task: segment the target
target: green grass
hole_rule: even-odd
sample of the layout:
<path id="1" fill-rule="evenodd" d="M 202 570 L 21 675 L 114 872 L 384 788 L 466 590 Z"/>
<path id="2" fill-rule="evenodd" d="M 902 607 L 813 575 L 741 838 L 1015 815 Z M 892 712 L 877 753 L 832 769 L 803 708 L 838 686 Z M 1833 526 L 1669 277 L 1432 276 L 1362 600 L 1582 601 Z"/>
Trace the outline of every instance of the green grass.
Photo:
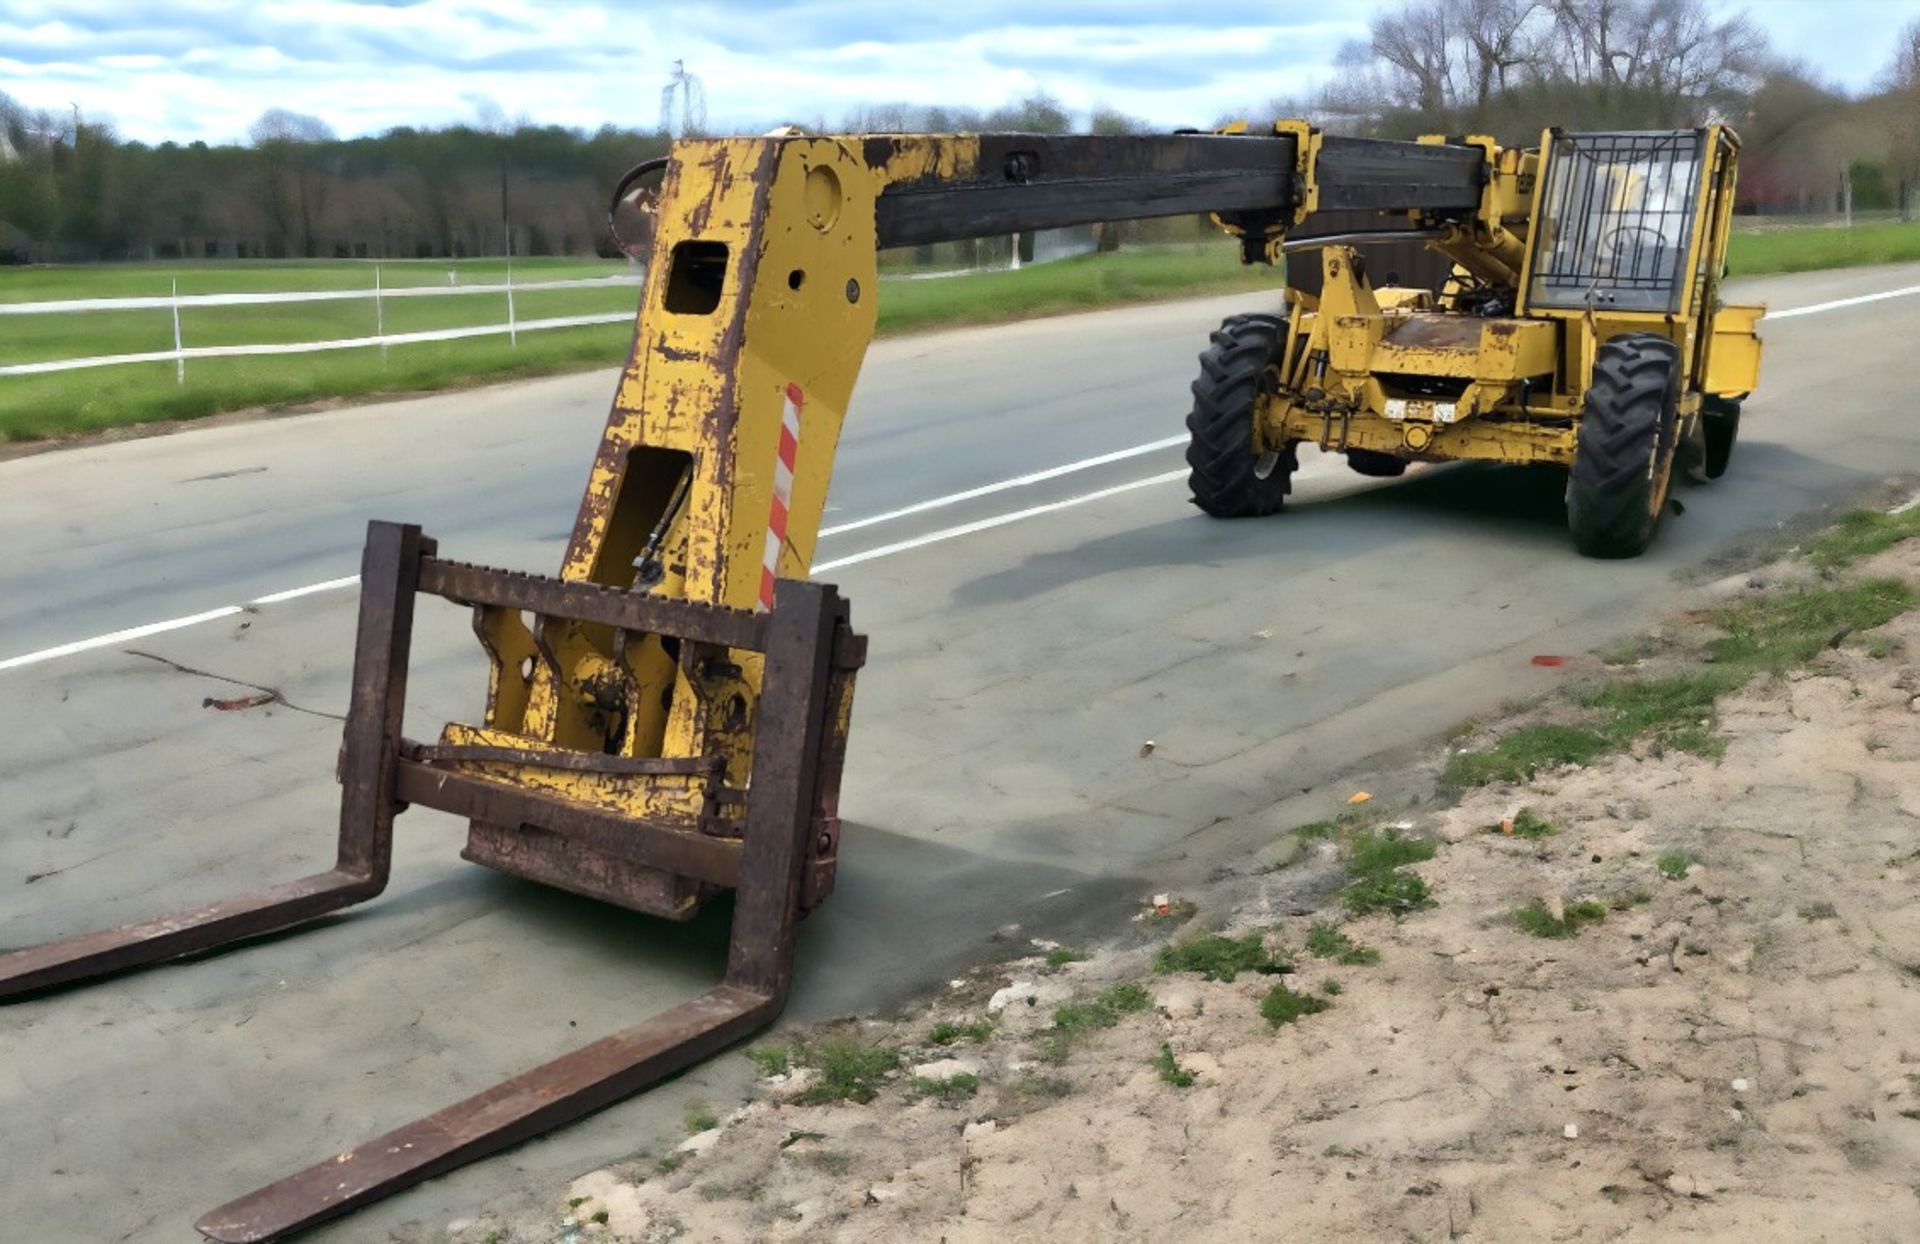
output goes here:
<path id="1" fill-rule="evenodd" d="M 1649 738 L 1658 749 L 1718 757 L 1725 743 L 1716 731 L 1716 700 L 1761 675 L 1779 674 L 1804 664 L 1858 632 L 1881 626 L 1915 605 L 1916 591 L 1897 579 L 1870 579 L 1817 585 L 1763 594 L 1714 612 L 1710 620 L 1723 632 L 1705 647 L 1706 663 L 1694 671 L 1654 678 L 1618 678 L 1588 685 L 1575 692 L 1574 701 L 1589 712 L 1586 724 L 1544 723 L 1519 727 L 1485 749 L 1454 754 L 1439 779 L 1444 789 L 1455 790 L 1496 782 L 1518 783 L 1555 764 L 1585 764 Z M 1810 546 L 1834 567 L 1903 538 L 1905 524 L 1855 521 Z"/>
<path id="2" fill-rule="evenodd" d="M 1432 905 L 1429 889 L 1423 878 L 1403 866 L 1431 859 L 1436 849 L 1430 840 L 1402 838 L 1397 831 L 1362 829 L 1353 834 L 1348 845 L 1349 884 L 1337 896 L 1351 915 L 1360 916 L 1384 911 L 1397 917 Z"/>
<path id="3" fill-rule="evenodd" d="M 1174 1056 L 1169 1043 L 1163 1042 L 1159 1051 L 1150 1062 L 1161 1080 L 1172 1087 L 1181 1088 L 1191 1087 L 1195 1081 L 1195 1074 L 1180 1067 Z"/>
<path id="4" fill-rule="evenodd" d="M 1656 868 L 1664 877 L 1671 881 L 1683 880 L 1697 860 L 1691 853 L 1683 851 L 1669 851 L 1659 856 L 1656 861 Z"/>
<path id="5" fill-rule="evenodd" d="M 936 280 L 884 282 L 879 301 L 879 332 L 902 332 L 1088 310 L 1110 305 L 1197 294 L 1224 294 L 1246 289 L 1271 288 L 1278 294 L 1282 279 L 1276 270 L 1262 266 L 1242 267 L 1231 244 L 1205 244 L 1194 246 L 1143 247 L 1110 254 L 1090 254 L 1010 271 L 989 272 Z"/>
<path id="6" fill-rule="evenodd" d="M 1512 819 L 1512 835 L 1529 840 L 1537 841 L 1553 835 L 1558 831 L 1553 824 L 1538 815 L 1530 808 L 1521 808 Z M 1503 825 L 1488 826 L 1488 832 L 1505 833 Z"/>
<path id="7" fill-rule="evenodd" d="M 174 363 L 133 364 L 40 376 L 0 377 L 0 439 L 20 441 L 69 436 L 146 422 L 189 420 L 235 409 L 296 405 L 326 399 L 438 390 L 622 363 L 632 339 L 631 324 L 615 324 L 527 332 L 513 347 L 505 336 L 373 348 L 263 357 L 188 360 L 185 385 L 177 383 Z M 1137 301 L 1280 286 L 1276 271 L 1239 265 L 1234 247 L 1224 241 L 1213 245 L 1143 247 L 1114 254 L 1082 256 L 1032 267 L 939 279 L 885 281 L 878 295 L 878 333 L 888 334 L 1057 314 Z M 372 286 L 371 264 L 362 261 L 0 268 L 0 302 L 167 295 L 176 276 L 182 294 L 363 289 Z M 0 345 L 0 364 L 172 348 L 172 314 L 163 309 L 50 315 L 8 320 Z M 306 341 L 371 335 L 375 325 L 371 300 L 182 310 L 182 337 L 188 346 Z M 465 297 L 388 299 L 384 304 L 388 332 L 505 322 L 504 294 L 477 294 Z M 519 292 L 514 299 L 518 319 L 633 310 L 638 291 L 624 284 L 603 289 Z M 445 285 L 449 266 L 458 266 L 460 284 L 497 283 L 505 276 L 505 260 L 381 264 L 381 282 L 388 287 Z M 620 273 L 624 264 L 589 260 L 515 260 L 515 280 L 571 279 Z"/>
<path id="8" fill-rule="evenodd" d="M 1515 909 L 1512 917 L 1521 930 L 1537 937 L 1556 939 L 1576 938 L 1583 925 L 1603 922 L 1608 910 L 1603 904 L 1589 900 L 1566 905 L 1563 916 L 1557 919 L 1544 905 L 1534 904 Z"/>
<path id="9" fill-rule="evenodd" d="M 993 1034 L 993 1026 L 990 1021 L 980 1020 L 963 1023 L 942 1020 L 935 1023 L 929 1034 L 930 1042 L 942 1046 L 952 1045 L 964 1039 L 977 1044 L 987 1041 Z"/>
<path id="10" fill-rule="evenodd" d="M 1089 999 L 1065 1004 L 1054 1011 L 1052 1029 L 1041 1045 L 1041 1056 L 1053 1063 L 1063 1062 L 1075 1041 L 1095 1031 L 1116 1026 L 1124 1015 L 1145 1010 L 1153 1005 L 1152 994 L 1142 985 L 1130 982 L 1114 986 Z"/>
<path id="11" fill-rule="evenodd" d="M 719 1126 L 719 1120 L 710 1107 L 703 1104 L 696 1104 L 688 1107 L 684 1118 L 685 1128 L 689 1135 L 711 1130 Z"/>
<path id="12" fill-rule="evenodd" d="M 73 436 L 141 423 L 197 419 L 227 411 L 261 407 L 285 407 L 332 399 L 441 390 L 618 364 L 631 342 L 632 329 L 624 324 L 610 324 L 523 334 L 515 350 L 502 338 L 478 338 L 391 347 L 385 359 L 377 347 L 294 355 L 190 360 L 185 385 L 177 384 L 173 363 L 135 364 L 47 375 L 0 377 L 0 440 L 21 441 Z"/>
<path id="13" fill-rule="evenodd" d="M 979 1089 L 979 1078 L 971 1073 L 961 1072 L 944 1078 L 915 1076 L 911 1083 L 911 1090 L 916 1097 L 933 1097 L 949 1104 L 974 1096 Z"/>
<path id="14" fill-rule="evenodd" d="M 1404 865 L 1428 861 L 1434 857 L 1437 848 L 1431 840 L 1415 838 L 1403 838 L 1397 830 L 1387 829 L 1383 831 L 1361 831 L 1352 838 L 1348 863 L 1350 872 L 1357 876 L 1376 875 Z"/>
<path id="15" fill-rule="evenodd" d="M 1920 507 L 1915 507 L 1898 514 L 1869 510 L 1851 511 L 1809 543 L 1804 553 L 1808 561 L 1825 571 L 1837 571 L 1861 559 L 1880 552 L 1905 539 L 1920 536 Z"/>
<path id="16" fill-rule="evenodd" d="M 1488 750 L 1458 752 L 1450 758 L 1439 779 L 1443 789 L 1456 790 L 1498 782 L 1513 783 L 1524 781 L 1543 769 L 1566 764 L 1585 764 L 1616 749 L 1614 743 L 1602 731 L 1581 727 L 1544 723 L 1520 727 L 1508 733 Z"/>
<path id="17" fill-rule="evenodd" d="M 1045 957 L 1046 966 L 1058 968 L 1071 963 L 1085 961 L 1088 956 L 1083 952 L 1076 949 L 1060 947 L 1049 952 Z"/>
<path id="18" fill-rule="evenodd" d="M 225 411 L 444 389 L 620 364 L 631 340 L 630 325 L 613 324 L 527 333 L 513 349 L 503 337 L 394 346 L 383 359 L 378 349 L 188 362 L 186 385 L 177 384 L 172 363 L 129 365 L 44 376 L 0 378 L 0 439 L 19 441 L 72 436 L 145 422 L 190 420 Z M 1154 299 L 1280 287 L 1273 269 L 1240 266 L 1233 246 L 1218 243 L 1150 246 L 1026 267 L 931 280 L 886 280 L 879 293 L 877 331 L 883 335 L 1073 312 Z M 181 294 L 366 289 L 374 278 L 368 261 L 212 261 L 199 263 L 0 268 L 0 302 L 168 295 L 176 278 Z M 1920 259 L 1920 223 L 1888 223 L 1845 229 L 1810 228 L 1736 234 L 1730 246 L 1729 270 L 1744 275 Z M 81 355 L 166 350 L 172 345 L 171 316 L 162 311 L 100 312 L 9 321 L 0 364 Z M 181 329 L 188 345 L 311 340 L 371 333 L 373 306 L 359 301 L 184 310 Z M 389 331 L 468 325 L 504 320 L 503 295 L 386 301 Z M 500 282 L 507 272 L 505 259 L 381 261 L 381 282 L 385 287 L 444 286 L 451 268 L 463 284 Z M 632 288 L 517 293 L 516 312 L 520 319 L 630 309 L 636 301 Z M 620 261 L 542 257 L 513 261 L 515 280 L 575 279 L 624 272 Z"/>
<path id="19" fill-rule="evenodd" d="M 763 1077 L 768 1077 L 787 1074 L 792 1064 L 792 1054 L 788 1047 L 771 1045 L 750 1048 L 745 1053 L 746 1057 L 754 1063 Z"/>
<path id="20" fill-rule="evenodd" d="M 805 1052 L 805 1062 L 819 1071 L 819 1080 L 805 1091 L 799 1099 L 803 1104 L 816 1105 L 847 1101 L 863 1104 L 872 1101 L 882 1080 L 896 1069 L 901 1061 L 898 1051 L 886 1047 L 864 1046 L 848 1040 L 829 1040 L 810 1047 Z"/>
<path id="21" fill-rule="evenodd" d="M 1802 664 L 1855 633 L 1885 624 L 1915 605 L 1916 591 L 1899 579 L 1870 579 L 1833 586 L 1811 587 L 1763 596 L 1720 611 L 1714 620 L 1727 634 L 1709 644 L 1709 657 L 1718 666 L 1738 674 L 1779 673 Z"/>
<path id="22" fill-rule="evenodd" d="M 213 260 L 207 261 L 79 265 L 32 265 L 0 268 L 0 302 L 168 296 L 176 279 L 181 296 L 227 293 L 300 292 L 369 288 L 374 284 L 373 260 Z M 457 273 L 459 285 L 504 283 L 508 260 L 496 258 L 379 261 L 380 283 L 387 288 L 446 286 L 449 270 Z M 625 261 L 577 257 L 522 257 L 512 260 L 515 281 L 582 279 L 620 274 L 628 270 Z"/>
<path id="23" fill-rule="evenodd" d="M 1333 1004 L 1324 998 L 1292 991 L 1285 984 L 1276 984 L 1260 1002 L 1260 1012 L 1273 1028 L 1296 1021 L 1304 1016 L 1329 1010 Z"/>
<path id="24" fill-rule="evenodd" d="M 1609 666 L 1628 666 L 1638 663 L 1645 654 L 1646 645 L 1642 639 L 1626 639 L 1618 642 L 1601 651 L 1600 658 L 1603 663 Z"/>
<path id="25" fill-rule="evenodd" d="M 1178 944 L 1163 947 L 1156 958 L 1155 971 L 1159 973 L 1198 972 L 1204 979 L 1231 982 L 1242 970 L 1264 974 L 1276 974 L 1292 971 L 1292 965 L 1271 955 L 1265 948 L 1263 934 L 1253 933 L 1237 939 L 1216 935 L 1206 935 Z"/>
<path id="26" fill-rule="evenodd" d="M 1850 229 L 1813 227 L 1735 233 L 1729 241 L 1728 270 L 1733 277 L 1889 263 L 1920 259 L 1920 222 L 1891 222 L 1856 226 Z"/>
<path id="27" fill-rule="evenodd" d="M 1330 923 L 1318 922 L 1310 928 L 1305 943 L 1307 951 L 1317 958 L 1333 959 L 1342 964 L 1368 966 L 1377 964 L 1380 960 L 1380 953 L 1377 949 L 1356 943 L 1346 933 Z"/>

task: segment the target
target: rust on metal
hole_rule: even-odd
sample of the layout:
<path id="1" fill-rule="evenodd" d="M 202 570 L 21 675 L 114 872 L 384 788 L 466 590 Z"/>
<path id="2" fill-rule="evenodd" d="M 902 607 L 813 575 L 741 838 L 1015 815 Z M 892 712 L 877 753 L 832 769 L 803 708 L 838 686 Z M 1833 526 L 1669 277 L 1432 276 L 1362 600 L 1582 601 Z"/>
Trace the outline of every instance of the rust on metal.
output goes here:
<path id="1" fill-rule="evenodd" d="M 417 570 L 422 554 L 433 549 L 416 527 L 374 522 L 364 550 L 353 684 L 344 737 L 341 777 L 343 792 L 336 866 L 329 871 L 113 929 L 84 934 L 0 956 L 0 998 L 9 998 L 204 950 L 283 929 L 377 896 L 387 884 L 394 803 L 392 795 L 394 753 L 398 746 Z"/>
<path id="2" fill-rule="evenodd" d="M 685 757 L 633 757 L 575 752 L 556 749 L 518 748 L 477 745 L 423 744 L 409 741 L 402 752 L 407 759 L 423 762 L 492 762 L 582 772 L 659 776 L 664 775 L 709 775 L 724 769 L 724 758 L 716 756 Z"/>
<path id="3" fill-rule="evenodd" d="M 791 982 L 794 932 L 804 899 L 823 897 L 821 834 L 837 840 L 837 796 L 853 672 L 864 655 L 864 638 L 851 633 L 845 604 L 831 586 L 781 579 L 774 609 L 763 616 L 447 562 L 415 527 L 373 522 L 364 554 L 353 680 L 340 763 L 342 795 L 337 866 L 325 873 L 117 929 L 75 937 L 0 957 L 0 997 L 16 996 L 274 931 L 375 896 L 388 883 L 394 816 L 411 805 L 429 806 L 473 819 L 466 856 L 480 843 L 518 872 L 621 905 L 684 915 L 721 889 L 737 891 L 725 977 L 720 985 L 697 998 L 214 1211 L 197 1226 L 219 1241 L 271 1241 L 603 1107 L 734 1042 L 778 1014 Z M 685 644 L 734 646 L 765 654 L 750 786 L 744 796 L 743 834 L 716 834 L 712 823 L 628 816 L 487 776 L 470 765 L 544 766 L 629 780 L 718 779 L 722 758 L 632 758 L 551 749 L 415 743 L 401 737 L 414 599 L 423 592 L 470 604 L 537 610 L 543 618 L 647 629 Z"/>

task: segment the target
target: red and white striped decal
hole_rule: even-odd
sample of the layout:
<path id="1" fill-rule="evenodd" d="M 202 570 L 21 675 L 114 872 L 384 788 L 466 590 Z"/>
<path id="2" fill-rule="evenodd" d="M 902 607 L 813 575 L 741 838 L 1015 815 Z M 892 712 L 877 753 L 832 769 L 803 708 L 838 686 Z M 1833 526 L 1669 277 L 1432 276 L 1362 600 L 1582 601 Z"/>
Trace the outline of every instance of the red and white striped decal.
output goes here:
<path id="1" fill-rule="evenodd" d="M 785 544 L 804 395 L 798 384 L 790 383 L 786 386 L 778 456 L 775 468 L 773 494 L 768 522 L 758 606 L 758 611 L 767 612 L 772 609 L 779 556 Z"/>

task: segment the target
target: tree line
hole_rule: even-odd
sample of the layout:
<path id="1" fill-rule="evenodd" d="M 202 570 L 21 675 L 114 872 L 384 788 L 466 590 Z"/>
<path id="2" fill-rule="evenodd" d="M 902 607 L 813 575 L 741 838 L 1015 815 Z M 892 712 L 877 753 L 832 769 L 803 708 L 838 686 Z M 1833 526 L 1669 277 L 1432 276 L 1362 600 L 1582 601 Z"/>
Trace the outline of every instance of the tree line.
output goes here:
<path id="1" fill-rule="evenodd" d="M 29 109 L 0 92 L 0 262 L 175 258 L 395 258 L 614 253 L 604 225 L 605 196 L 621 171 L 668 150 L 668 134 L 607 126 L 593 132 L 523 123 L 398 129 L 342 140 L 317 119 L 274 108 L 259 117 L 244 144 L 124 142 L 107 122 Z M 1742 209 L 1830 211 L 1844 201 L 1859 209 L 1920 207 L 1920 19 L 1907 26 L 1873 89 L 1856 97 L 1822 83 L 1814 70 L 1778 56 L 1744 15 L 1719 15 L 1703 0 L 1410 0 L 1374 19 L 1369 38 L 1340 50 L 1334 84 L 1310 97 L 1278 100 L 1241 116 L 1309 116 L 1335 130 L 1393 138 L 1432 132 L 1491 134 L 1505 142 L 1532 144 L 1546 123 L 1570 129 L 1679 127 L 1716 119 L 1731 122 L 1743 137 Z M 1144 132 L 1152 127 L 1111 109 L 1097 109 L 1081 124 L 1054 98 L 1040 94 L 994 110 L 885 104 L 856 110 L 842 124 L 854 131 Z"/>
<path id="2" fill-rule="evenodd" d="M 1342 49 L 1335 84 L 1306 103 L 1328 124 L 1398 138 L 1431 132 L 1491 134 L 1505 143 L 1534 144 L 1547 123 L 1568 130 L 1684 127 L 1716 120 L 1731 123 L 1743 141 L 1739 206 L 1748 211 L 1830 211 L 1845 203 L 1862 210 L 1920 208 L 1920 18 L 1904 27 L 1871 89 L 1856 97 L 1825 84 L 1808 64 L 1778 54 L 1745 13 L 1720 14 L 1703 0 L 1412 0 L 1373 19 L 1370 40 Z M 1298 110 L 1299 102 L 1275 101 L 1278 111 Z"/>

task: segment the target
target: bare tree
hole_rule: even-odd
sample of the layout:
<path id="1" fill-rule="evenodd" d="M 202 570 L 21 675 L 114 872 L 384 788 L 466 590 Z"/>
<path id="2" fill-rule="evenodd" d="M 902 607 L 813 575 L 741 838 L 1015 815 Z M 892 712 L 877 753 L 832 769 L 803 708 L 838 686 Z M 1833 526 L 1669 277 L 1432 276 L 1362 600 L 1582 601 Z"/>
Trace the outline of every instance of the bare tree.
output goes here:
<path id="1" fill-rule="evenodd" d="M 1435 113 L 1457 101 L 1453 69 L 1453 4 L 1446 0 L 1417 0 L 1396 13 L 1383 13 L 1373 20 L 1371 52 L 1399 72 L 1399 103 Z"/>

